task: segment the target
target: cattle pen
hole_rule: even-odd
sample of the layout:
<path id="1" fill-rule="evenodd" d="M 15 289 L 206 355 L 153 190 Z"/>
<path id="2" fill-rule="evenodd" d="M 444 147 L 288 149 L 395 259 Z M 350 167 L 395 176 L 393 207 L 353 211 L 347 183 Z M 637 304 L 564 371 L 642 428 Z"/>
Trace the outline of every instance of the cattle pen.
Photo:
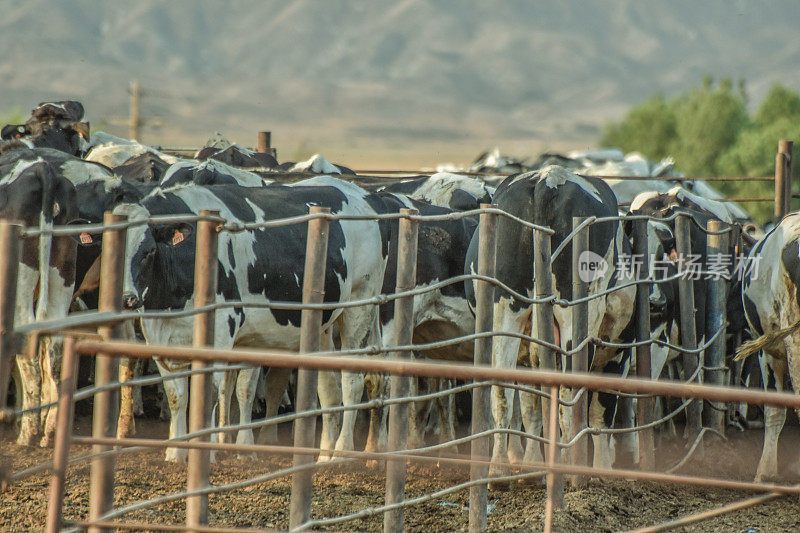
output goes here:
<path id="1" fill-rule="evenodd" d="M 237 530 L 224 523 L 210 525 L 211 497 L 290 476 L 287 522 L 274 527 L 294 531 L 340 527 L 383 514 L 383 531 L 403 531 L 406 509 L 468 490 L 467 527 L 472 531 L 486 530 L 490 512 L 489 485 L 547 477 L 543 530 L 554 530 L 554 513 L 563 507 L 565 477 L 575 487 L 586 486 L 589 478 L 633 480 L 752 492 L 759 495 L 661 522 L 639 531 L 662 531 L 688 525 L 789 495 L 800 495 L 800 486 L 675 473 L 700 447 L 705 436 L 725 437 L 725 404 L 736 402 L 800 409 L 800 395 L 735 388 L 725 362 L 725 277 L 712 282 L 709 315 L 714 331 L 699 346 L 689 320 L 680 346 L 651 337 L 648 297 L 651 284 L 680 279 L 680 306 L 686 316 L 694 315 L 694 294 L 684 271 L 667 280 L 651 278 L 646 263 L 638 266 L 636 279 L 607 291 L 635 286 L 638 305 L 635 342 L 623 344 L 588 336 L 588 303 L 604 294 L 589 294 L 578 277 L 572 300 L 558 299 L 552 284 L 552 261 L 569 245 L 576 273 L 580 254 L 587 249 L 589 226 L 631 221 L 634 250 L 648 254 L 647 216 L 574 218 L 571 236 L 552 249 L 550 237 L 554 230 L 519 219 L 487 203 L 477 210 L 427 217 L 407 208 L 398 214 L 370 216 L 369 220 L 397 221 L 400 235 L 395 292 L 344 304 L 351 307 L 395 304 L 394 345 L 321 352 L 322 312 L 343 305 L 321 303 L 329 222 L 358 219 L 311 206 L 308 215 L 243 225 L 230 222 L 211 210 L 192 217 L 156 217 L 136 222 L 108 213 L 104 225 L 76 225 L 46 229 L 24 227 L 0 220 L 0 421 L 8 428 L 23 414 L 5 406 L 17 335 L 30 336 L 26 349 L 35 350 L 40 336 L 57 335 L 65 339 L 57 408 L 56 437 L 51 459 L 21 470 L 3 464 L 3 484 L 13 485 L 30 476 L 50 474 L 46 531 L 129 530 L 220 532 Z M 438 286 L 472 281 L 476 286 L 475 334 L 432 343 L 412 343 L 411 319 L 414 297 L 436 288 L 415 286 L 418 227 L 430 221 L 479 216 L 480 248 L 477 272 L 440 281 Z M 100 310 L 15 328 L 13 323 L 20 239 L 102 233 Z M 217 241 L 219 233 L 261 230 L 293 224 L 308 225 L 302 303 L 229 301 L 217 302 Z M 194 310 L 140 313 L 121 310 L 126 231 L 136 224 L 196 223 Z M 293 422 L 292 445 L 213 442 L 212 435 L 248 428 L 238 425 L 208 427 L 212 364 L 223 363 L 298 370 L 294 413 L 252 422 L 249 429 Z M 161 358 L 191 362 L 190 379 L 189 434 L 179 440 L 115 437 L 120 390 L 138 383 L 117 381 L 119 358 Z M 522 225 L 534 235 L 533 296 L 514 295 L 535 308 L 537 330 L 528 335 L 497 330 L 491 318 L 495 291 L 514 292 L 496 277 L 497 220 L 502 217 Z M 213 349 L 214 312 L 219 309 L 250 306 L 302 310 L 300 351 Z M 189 450 L 184 490 L 115 506 L 115 463 L 119 456 L 153 449 L 178 448 Z M 384 502 L 330 517 L 314 509 L 316 475 L 324 470 L 367 461 L 378 462 L 386 484 Z M 382 408 L 389 408 L 389 452 L 335 451 L 331 461 L 317 463 L 316 416 Z M 464 437 L 421 448 L 407 448 L 409 405 L 469 390 L 472 396 L 471 425 Z M 390 396 L 348 406 L 317 408 L 317 373 L 321 371 L 371 372 L 390 376 Z M 489 404 L 491 387 L 505 387 L 542 398 L 543 435 L 493 427 Z M 157 346 L 119 340 L 119 324 L 144 317 L 194 316 L 193 346 Z M 211 484 L 209 471 L 212 452 L 253 453 L 271 457 L 291 457 L 291 465 L 230 484 Z M 590 466 L 589 437 L 637 432 L 639 468 L 603 469 Z M 488 477 L 492 436 L 502 433 L 543 443 L 546 460 L 515 463 L 506 477 Z M 588 422 L 588 391 L 608 391 L 637 402 L 636 426 L 628 428 L 592 428 Z M 653 428 L 685 412 L 691 438 L 685 454 L 669 471 L 657 471 Z M 417 497 L 405 496 L 409 465 L 419 464 L 469 468 L 469 479 Z M 539 346 L 539 369 L 508 369 L 492 367 L 492 338 L 509 335 Z M 635 351 L 636 379 L 588 373 L 588 344 Z M 651 380 L 650 347 L 656 343 L 683 353 L 684 381 Z M 474 342 L 474 364 L 414 361 L 411 354 L 465 341 Z M 789 211 L 791 197 L 791 144 L 777 155 L 776 174 L 775 179 L 775 213 L 781 216 Z M 65 490 L 85 464 L 89 463 L 88 511 L 67 519 L 64 512 Z M 185 500 L 183 525 L 125 520 L 132 512 Z M 743 238 L 740 231 L 711 222 L 704 227 L 709 254 Z M 556 341 L 551 319 L 555 306 L 572 311 L 572 348 L 565 350 Z M 466 383 L 439 392 L 411 395 L 410 377 L 455 378 Z M 75 402 L 94 397 L 91 437 L 74 435 Z M 77 390 L 79 358 L 96 355 L 93 387 Z M 653 419 L 653 396 L 681 398 L 681 405 L 660 419 Z M 692 217 L 679 215 L 676 221 L 678 246 L 690 249 Z M 561 435 L 558 421 L 561 407 L 571 412 L 571 435 Z M 470 454 L 449 454 L 452 445 L 468 445 Z M 72 455 L 77 446 L 93 446 L 90 455 Z M 570 371 L 557 371 L 561 358 L 571 359 Z M 704 406 L 711 415 L 698 418 Z M 249 527 L 240 531 L 271 531 Z"/>

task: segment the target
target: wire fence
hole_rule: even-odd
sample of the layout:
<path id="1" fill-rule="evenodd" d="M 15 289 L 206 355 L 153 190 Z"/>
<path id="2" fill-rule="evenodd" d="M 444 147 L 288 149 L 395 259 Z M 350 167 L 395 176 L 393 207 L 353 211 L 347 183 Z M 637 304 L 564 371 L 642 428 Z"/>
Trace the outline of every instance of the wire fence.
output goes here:
<path id="1" fill-rule="evenodd" d="M 327 212 L 313 206 L 308 215 L 248 223 L 228 221 L 211 212 L 128 221 L 111 215 L 104 224 L 49 228 L 15 228 L 9 247 L 25 238 L 103 233 L 100 311 L 0 329 L 1 362 L 9 359 L 12 335 L 57 335 L 66 337 L 58 402 L 3 411 L 4 420 L 11 420 L 57 406 L 54 460 L 11 474 L 12 481 L 49 470 L 52 475 L 47 531 L 108 527 L 133 528 L 136 524 L 115 521 L 134 511 L 175 500 L 187 501 L 186 524 L 173 530 L 220 531 L 231 529 L 206 527 L 209 496 L 288 476 L 293 477 L 290 516 L 290 531 L 335 525 L 384 513 L 384 530 L 403 530 L 403 509 L 462 490 L 470 490 L 470 529 L 485 529 L 487 516 L 486 484 L 548 475 L 548 501 L 545 530 L 552 528 L 552 510 L 563 504 L 562 474 L 621 477 L 790 494 L 800 493 L 798 487 L 674 475 L 708 433 L 725 434 L 717 418 L 707 427 L 688 410 L 698 399 L 800 407 L 798 396 L 722 386 L 721 379 L 711 385 L 700 384 L 724 370 L 724 361 L 704 356 L 724 353 L 726 326 L 724 302 L 709 306 L 719 325 L 697 341 L 693 320 L 681 324 L 683 343 L 677 346 L 650 334 L 649 288 L 654 284 L 679 283 L 681 313 L 694 309 L 691 279 L 681 265 L 673 276 L 652 277 L 644 264 L 627 273 L 629 280 L 610 286 L 589 287 L 589 283 L 576 278 L 571 298 L 559 297 L 552 286 L 552 264 L 570 245 L 574 273 L 581 253 L 588 250 L 588 230 L 595 224 L 633 223 L 634 251 L 648 251 L 646 224 L 651 220 L 674 223 L 679 246 L 690 250 L 692 223 L 707 233 L 710 250 L 736 233 L 734 226 L 702 225 L 691 217 L 591 217 L 573 220 L 573 229 L 550 254 L 554 231 L 491 206 L 443 216 L 423 216 L 410 210 L 395 214 L 369 216 Z M 216 302 L 217 240 L 220 232 L 239 233 L 280 227 L 293 224 L 308 224 L 302 302 L 238 300 Z M 173 224 L 180 222 L 197 223 L 193 309 L 123 312 L 121 306 L 126 230 L 137 225 Z M 345 220 L 398 220 L 399 246 L 410 245 L 398 252 L 396 292 L 348 301 L 323 302 L 329 224 Z M 209 425 L 210 375 L 263 367 L 299 369 L 294 413 L 239 424 Z M 188 433 L 164 440 L 115 438 L 113 412 L 96 407 L 115 398 L 110 393 L 121 388 L 191 378 Z M 468 217 L 480 216 L 478 272 L 418 287 L 414 277 L 419 224 Z M 311 518 L 313 472 L 324 467 L 360 460 L 387 460 L 386 503 L 334 518 Z M 189 450 L 186 491 L 114 508 L 114 456 L 154 447 Z M 295 350 L 204 348 L 212 343 L 215 312 L 244 307 L 303 311 L 299 344 Z M 412 343 L 414 299 L 462 282 L 475 284 L 475 332 L 429 343 Z M 322 311 L 395 304 L 395 344 L 321 350 Z M 468 391 L 474 396 L 471 434 L 431 446 L 407 449 L 409 404 L 432 400 Z M 389 453 L 323 449 L 314 442 L 316 417 L 367 409 L 375 411 L 389 410 Z M 534 269 L 528 296 L 508 285 L 496 276 L 497 218 L 503 217 L 533 232 Z M 317 409 L 317 371 L 337 371 L 391 375 L 391 396 Z M 208 466 L 212 450 L 293 455 L 293 466 L 236 483 L 209 487 Z M 537 395 L 542 401 L 542 435 L 492 424 L 488 412 L 489 387 Z M 160 346 L 111 340 L 120 336 L 114 325 L 127 320 L 190 320 L 194 323 L 194 347 Z M 685 457 L 667 473 L 653 473 L 652 429 L 686 411 L 687 424 L 697 423 L 696 439 Z M 418 498 L 404 497 L 406 461 L 433 461 L 469 465 L 471 480 Z M 588 435 L 638 434 L 642 472 L 588 467 Z M 636 340 L 604 339 L 589 329 L 590 304 L 624 292 L 638 303 L 628 318 L 637 324 Z M 515 464 L 523 474 L 490 476 L 489 438 L 498 435 L 514 436 L 546 445 L 547 461 Z M 627 428 L 589 427 L 587 390 L 604 391 L 638 401 L 637 423 Z M 67 524 L 61 520 L 68 465 L 91 462 L 89 521 Z M 294 421 L 294 446 L 216 443 L 208 439 L 215 434 L 254 429 Z M 191 364 L 191 369 L 119 382 L 114 371 L 118 356 L 132 359 L 157 357 Z M 588 346 L 628 352 L 639 380 L 588 373 Z M 500 336 L 527 342 L 538 357 L 539 369 L 492 366 L 492 340 Z M 532 309 L 528 327 L 517 331 L 494 330 L 492 318 L 496 289 Z M 684 382 L 650 380 L 649 351 L 654 344 L 683 355 Z M 409 356 L 466 342 L 474 343 L 473 364 L 412 361 Z M 72 436 L 75 401 L 95 397 L 93 437 Z M 472 382 L 425 394 L 408 394 L 408 381 L 400 376 L 459 379 Z M 554 339 L 552 319 L 554 307 L 571 310 L 572 347 Z M 78 357 L 93 354 L 98 360 L 94 387 L 76 390 Z M 654 421 L 650 400 L 654 394 L 685 398 L 676 409 Z M 571 434 L 558 436 L 558 406 L 571 411 Z M 472 446 L 470 456 L 429 455 L 467 442 Z M 99 325 L 101 340 L 75 338 L 75 329 Z M 70 457 L 70 444 L 92 444 L 93 454 Z M 13 271 L 16 253 L 0 250 L 8 260 L 0 262 L 0 272 Z M 0 278 L 0 284 L 16 283 L 16 271 Z M 322 452 L 336 458 L 316 464 L 312 458 Z M 16 302 L 0 302 L 5 317 Z M 716 281 L 723 289 L 727 280 L 724 275 Z M 565 388 L 567 399 L 556 392 Z"/>

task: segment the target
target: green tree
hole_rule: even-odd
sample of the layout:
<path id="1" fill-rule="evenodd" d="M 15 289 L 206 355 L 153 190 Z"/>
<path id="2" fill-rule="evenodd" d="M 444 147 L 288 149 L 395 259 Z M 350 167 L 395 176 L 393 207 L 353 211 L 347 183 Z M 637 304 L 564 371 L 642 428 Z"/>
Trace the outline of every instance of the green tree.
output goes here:
<path id="1" fill-rule="evenodd" d="M 661 159 L 669 155 L 676 136 L 676 128 L 675 103 L 667 101 L 661 94 L 631 109 L 623 120 L 618 124 L 610 123 L 604 127 L 600 142 L 601 146 L 618 147 L 627 152 L 635 150 L 652 159 Z"/>
<path id="2" fill-rule="evenodd" d="M 758 127 L 762 128 L 767 127 L 783 119 L 800 119 L 800 95 L 784 86 L 780 84 L 774 84 L 756 113 L 754 119 L 754 124 Z"/>
<path id="3" fill-rule="evenodd" d="M 733 146 L 742 130 L 749 125 L 750 121 L 746 109 L 745 99 L 741 92 L 733 90 L 731 80 L 726 77 L 716 89 L 709 81 L 680 98 L 676 112 L 676 140 L 673 153 L 678 168 L 690 175 L 714 175 L 718 174 L 717 161 L 719 156 Z"/>

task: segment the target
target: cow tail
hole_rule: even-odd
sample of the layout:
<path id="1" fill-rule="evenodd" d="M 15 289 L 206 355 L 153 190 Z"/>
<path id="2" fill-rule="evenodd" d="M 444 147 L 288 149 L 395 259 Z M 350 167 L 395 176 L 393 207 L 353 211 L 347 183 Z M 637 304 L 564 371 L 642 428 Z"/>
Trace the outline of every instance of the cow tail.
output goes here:
<path id="1" fill-rule="evenodd" d="M 789 326 L 771 332 L 763 335 L 756 339 L 744 343 L 737 349 L 734 361 L 739 361 L 756 352 L 781 341 L 799 329 L 800 329 L 800 319 Z"/>
<path id="2" fill-rule="evenodd" d="M 47 318 L 49 297 L 49 267 L 52 244 L 52 237 L 51 233 L 55 211 L 55 205 L 53 197 L 53 186 L 51 173 L 44 163 L 39 166 L 39 176 L 42 189 L 40 220 L 40 227 L 41 233 L 39 237 L 38 255 L 39 269 L 39 293 L 35 312 L 36 320 L 42 320 Z"/>

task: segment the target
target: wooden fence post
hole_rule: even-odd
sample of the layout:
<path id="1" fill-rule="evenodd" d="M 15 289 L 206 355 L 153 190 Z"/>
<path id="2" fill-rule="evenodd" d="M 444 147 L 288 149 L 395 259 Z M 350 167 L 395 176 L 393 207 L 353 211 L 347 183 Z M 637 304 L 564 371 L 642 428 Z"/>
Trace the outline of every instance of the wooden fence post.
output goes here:
<path id="1" fill-rule="evenodd" d="M 640 283 L 637 287 L 636 341 L 641 342 L 649 340 L 651 335 L 650 310 L 650 291 L 651 285 L 647 283 Z M 639 264 L 638 280 L 649 278 L 649 249 L 648 245 L 647 220 L 633 220 L 633 253 Z M 655 469 L 654 446 L 654 434 L 652 428 L 642 429 L 638 434 L 639 442 L 639 465 L 642 470 L 651 470 Z M 636 356 L 637 376 L 644 379 L 651 379 L 651 348 L 649 344 L 644 344 L 636 347 Z M 637 401 L 637 426 L 646 425 L 652 421 L 653 413 L 653 397 L 639 397 Z"/>
<path id="2" fill-rule="evenodd" d="M 775 219 L 779 221 L 787 212 L 787 200 L 786 167 L 787 159 L 784 150 L 786 150 L 786 141 L 781 140 L 778 145 L 778 149 L 775 160 L 775 194 L 774 215 Z M 791 184 L 787 188 L 791 190 Z"/>
<path id="3" fill-rule="evenodd" d="M 214 303 L 216 296 L 218 272 L 218 244 L 217 221 L 207 220 L 198 220 L 197 225 L 194 276 L 194 307 L 198 308 Z M 209 421 L 213 395 L 212 376 L 206 373 L 195 373 L 190 378 L 189 432 L 193 433 L 204 429 Z M 208 487 L 209 482 L 209 472 L 210 454 L 208 450 L 196 449 L 189 449 L 187 467 L 187 491 L 192 491 Z M 215 319 L 215 311 L 195 314 L 193 325 L 193 347 L 213 346 Z M 191 527 L 208 525 L 208 495 L 187 496 L 186 505 L 186 526 Z M 201 370 L 207 367 L 208 363 L 197 361 L 192 361 L 192 370 Z M 198 213 L 203 216 L 220 216 L 218 211 L 202 210 Z M 191 442 L 208 442 L 208 435 L 190 438 Z"/>
<path id="4" fill-rule="evenodd" d="M 539 229 L 533 229 L 533 249 L 534 299 L 542 299 L 554 294 L 551 260 L 551 235 Z M 542 400 L 541 405 L 543 416 L 543 432 L 549 443 L 546 448 L 548 462 L 555 463 L 558 458 L 558 441 L 560 440 L 558 418 L 559 386 L 541 388 L 550 395 L 549 406 Z M 547 498 L 545 518 L 545 530 L 552 527 L 552 511 L 564 508 L 563 489 L 563 475 L 550 471 L 546 475 L 547 489 Z M 535 305 L 534 311 L 537 327 L 535 335 L 540 341 L 555 344 L 555 332 L 553 318 L 553 301 L 543 302 Z M 547 370 L 556 370 L 555 350 L 544 346 L 537 346 L 540 368 Z"/>
<path id="5" fill-rule="evenodd" d="M 691 272 L 687 271 L 687 262 L 692 257 L 691 234 L 691 226 L 693 222 L 688 215 L 679 215 L 675 221 L 676 233 L 676 246 L 679 259 L 680 270 L 683 274 L 679 279 L 679 298 L 680 320 L 682 347 L 689 350 L 697 349 L 696 324 L 696 312 L 693 280 L 691 278 Z M 686 428 L 688 436 L 692 438 L 698 434 L 701 428 L 702 403 L 694 400 L 686 407 Z M 702 369 L 698 370 L 700 359 L 699 354 L 683 352 L 683 358 L 684 380 L 698 371 L 700 372 L 695 382 L 702 383 L 703 379 Z"/>
<path id="6" fill-rule="evenodd" d="M 583 298 L 588 295 L 588 282 L 582 279 L 581 266 L 586 266 L 585 252 L 589 251 L 589 228 L 585 227 L 574 236 L 572 242 L 572 275 L 573 281 L 572 300 Z M 588 302 L 572 304 L 572 345 L 573 349 L 582 343 L 588 336 Z M 583 394 L 571 409 L 571 418 L 572 438 L 588 426 L 588 407 L 587 394 Z M 573 465 L 583 466 L 588 464 L 588 436 L 584 436 L 575 443 L 571 450 L 571 461 Z M 588 344 L 571 356 L 572 372 L 588 372 Z M 588 481 L 588 477 L 584 475 L 576 475 L 571 477 L 571 481 L 574 486 L 579 488 L 585 486 Z M 585 217 L 573 217 L 573 231 L 585 221 Z M 573 399 L 579 391 L 573 390 Z"/>
<path id="7" fill-rule="evenodd" d="M 319 303 L 323 302 L 329 230 L 329 219 L 320 217 L 309 221 L 303 287 L 303 304 Z M 290 529 L 293 530 L 310 519 L 312 496 L 313 470 L 303 470 L 293 474 L 290 507 Z M 299 353 L 311 353 L 319 350 L 321 333 L 322 311 L 314 309 L 302 309 Z M 314 409 L 317 403 L 317 370 L 300 368 L 298 372 L 295 409 L 298 413 Z M 294 427 L 294 447 L 315 447 L 316 417 L 306 417 L 295 420 Z M 294 454 L 293 463 L 295 467 L 310 464 L 316 459 L 311 455 Z M 308 214 L 321 214 L 330 213 L 330 208 L 311 205 Z"/>
<path id="8" fill-rule="evenodd" d="M 496 274 L 497 213 L 480 213 L 478 275 L 495 278 Z M 475 283 L 476 289 L 476 312 L 475 333 L 491 332 L 493 327 L 494 284 L 480 280 Z M 489 430 L 493 423 L 490 410 L 491 402 L 491 387 L 479 387 L 473 389 L 471 435 Z M 470 487 L 469 498 L 469 531 L 474 532 L 487 530 L 488 483 Z M 475 339 L 474 346 L 474 365 L 492 365 L 492 337 Z M 491 455 L 491 438 L 489 436 L 471 441 L 471 459 L 476 460 L 487 460 Z M 473 464 L 470 468 L 470 480 L 485 479 L 488 475 L 488 465 Z M 481 209 L 491 209 L 492 204 L 481 204 Z"/>
<path id="9" fill-rule="evenodd" d="M 416 275 L 418 240 L 418 221 L 402 217 L 399 221 L 398 236 L 396 292 L 408 291 L 416 287 Z M 414 301 L 413 295 L 394 300 L 394 345 L 407 345 L 412 343 L 414 325 L 413 321 Z M 408 403 L 399 403 L 390 405 L 388 444 L 390 451 L 397 451 L 406 449 L 408 430 Z M 384 502 L 388 505 L 400 502 L 404 499 L 406 473 L 406 459 L 388 461 L 387 466 L 386 497 Z M 384 513 L 384 533 L 395 532 L 402 532 L 404 528 L 404 508 L 400 508 Z M 391 398 L 396 399 L 408 396 L 410 376 L 393 375 L 391 379 Z M 414 209 L 400 209 L 401 214 L 416 216 L 419 212 Z M 403 359 L 411 359 L 411 351 L 397 352 L 397 357 Z"/>
<path id="10" fill-rule="evenodd" d="M 112 230 L 103 231 L 101 259 L 100 291 L 98 308 L 100 312 L 120 312 L 122 308 L 123 281 L 125 264 L 126 229 Z M 115 459 L 113 455 L 92 458 L 90 480 L 90 499 L 89 520 L 96 521 L 113 508 L 114 498 L 114 479 Z M 113 438 L 116 434 L 116 426 L 119 404 L 119 389 L 97 392 L 94 397 L 93 414 L 93 438 Z M 96 357 L 95 385 L 100 386 L 113 382 L 118 376 L 118 358 L 99 354 Z M 111 340 L 119 337 L 120 324 L 115 323 L 111 325 L 98 326 L 98 332 L 104 340 Z M 104 225 L 108 226 L 126 221 L 128 217 L 107 212 L 104 215 Z M 112 446 L 95 444 L 92 453 L 98 454 L 111 450 Z M 92 526 L 89 533 L 97 533 L 110 530 Z"/>
<path id="11" fill-rule="evenodd" d="M 726 311 L 727 281 L 723 276 L 734 269 L 730 268 L 708 280 L 708 303 L 706 325 L 706 339 L 710 337 L 721 328 L 725 328 L 727 320 Z M 705 381 L 710 384 L 719 385 L 724 385 L 726 381 L 725 359 L 726 345 L 726 336 L 723 332 L 706 351 L 705 365 L 709 368 L 706 372 Z M 707 255 L 709 262 L 713 264 L 712 256 L 725 260 L 734 260 L 728 254 L 729 249 L 728 242 L 729 233 L 714 234 L 725 229 L 728 225 L 718 220 L 708 220 L 707 225 Z M 703 414 L 704 426 L 714 429 L 723 434 L 725 429 L 725 404 L 716 404 L 710 402 L 704 405 Z M 716 262 L 720 265 L 725 263 Z"/>
<path id="12" fill-rule="evenodd" d="M 54 448 L 53 455 L 53 467 L 51 478 L 47 512 L 47 520 L 46 529 L 47 533 L 56 533 L 62 530 L 61 520 L 62 516 L 66 472 L 72 436 L 72 429 L 74 414 L 74 403 L 73 399 L 77 383 L 78 365 L 79 357 L 75 349 L 75 338 L 67 337 L 64 343 L 64 352 L 62 362 Z"/>

